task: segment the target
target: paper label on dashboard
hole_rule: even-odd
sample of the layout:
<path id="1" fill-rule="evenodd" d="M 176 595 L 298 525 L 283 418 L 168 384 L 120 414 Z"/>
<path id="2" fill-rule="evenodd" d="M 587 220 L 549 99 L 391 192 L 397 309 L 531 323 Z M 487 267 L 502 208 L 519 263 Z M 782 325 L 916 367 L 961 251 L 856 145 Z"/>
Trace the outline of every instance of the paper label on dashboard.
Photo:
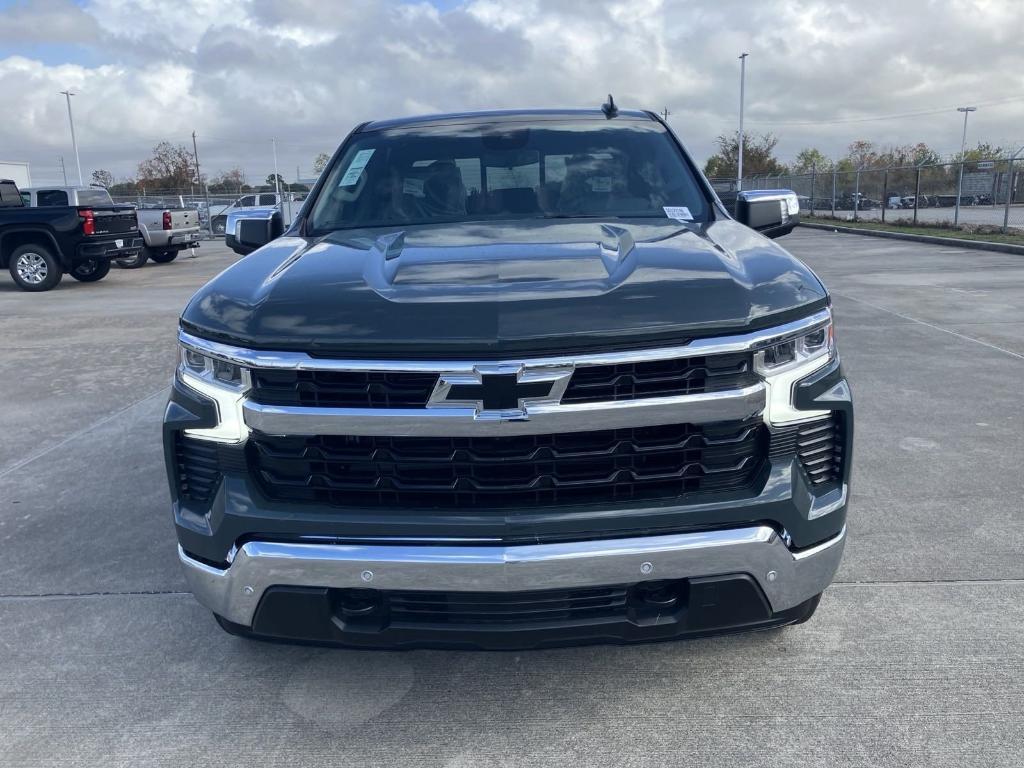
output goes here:
<path id="1" fill-rule="evenodd" d="M 687 207 L 681 206 L 663 206 L 664 213 L 669 218 L 681 221 L 693 221 L 693 217 Z"/>
<path id="2" fill-rule="evenodd" d="M 352 186 L 357 182 L 363 170 L 369 162 L 376 149 L 367 149 L 357 152 L 339 183 L 338 187 Z"/>

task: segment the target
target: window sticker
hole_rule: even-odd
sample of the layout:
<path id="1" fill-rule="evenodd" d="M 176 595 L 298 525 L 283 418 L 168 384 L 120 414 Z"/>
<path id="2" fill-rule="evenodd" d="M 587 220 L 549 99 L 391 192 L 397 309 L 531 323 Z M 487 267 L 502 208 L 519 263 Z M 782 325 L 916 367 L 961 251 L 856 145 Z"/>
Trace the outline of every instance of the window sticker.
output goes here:
<path id="1" fill-rule="evenodd" d="M 693 221 L 693 217 L 687 207 L 681 206 L 664 206 L 663 209 L 667 217 L 673 219 L 681 221 Z"/>
<path id="2" fill-rule="evenodd" d="M 424 187 L 425 181 L 424 179 L 415 177 L 405 177 L 403 180 L 403 194 L 409 195 L 420 198 L 425 197 Z"/>
<path id="3" fill-rule="evenodd" d="M 366 149 L 357 152 L 339 183 L 339 187 L 351 186 L 357 183 L 363 170 L 369 162 L 376 149 Z"/>
<path id="4" fill-rule="evenodd" d="M 612 181 L 611 177 L 604 176 L 600 177 L 591 177 L 588 181 L 591 191 L 595 193 L 604 193 L 611 192 L 612 188 Z"/>

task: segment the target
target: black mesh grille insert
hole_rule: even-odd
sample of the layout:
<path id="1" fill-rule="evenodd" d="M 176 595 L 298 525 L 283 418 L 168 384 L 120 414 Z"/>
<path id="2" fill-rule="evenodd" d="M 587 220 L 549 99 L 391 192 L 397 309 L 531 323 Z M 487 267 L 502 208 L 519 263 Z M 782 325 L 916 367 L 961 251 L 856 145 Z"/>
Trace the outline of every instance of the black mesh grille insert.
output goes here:
<path id="1" fill-rule="evenodd" d="M 179 496 L 198 502 L 205 502 L 211 499 L 221 478 L 221 472 L 218 447 L 216 443 L 189 438 L 181 433 L 177 433 L 175 439 L 175 449 Z"/>
<path id="2" fill-rule="evenodd" d="M 408 592 L 398 591 L 386 593 L 391 623 L 418 624 L 490 625 L 509 625 L 533 622 L 562 622 L 622 615 L 626 612 L 628 591 L 626 586 L 604 587 L 507 593 L 441 592 Z"/>
<path id="3" fill-rule="evenodd" d="M 253 371 L 253 401 L 271 405 L 367 408 L 421 408 L 425 406 L 438 378 L 436 373 L 317 371 L 298 371 L 259 369 Z"/>
<path id="4" fill-rule="evenodd" d="M 562 403 L 581 403 L 625 400 L 704 393 L 733 389 L 756 383 L 758 379 L 753 371 L 750 352 L 709 356 L 638 362 L 601 366 L 589 366 L 577 368 L 562 399 Z"/>
<path id="5" fill-rule="evenodd" d="M 349 436 L 281 437 L 254 434 L 248 446 L 250 461 L 267 494 L 276 500 L 316 502 L 343 506 L 452 507 L 491 507 L 544 505 L 677 497 L 699 492 L 740 490 L 751 486 L 767 452 L 767 432 L 759 420 L 698 426 L 685 424 L 561 434 L 506 437 L 373 437 Z"/>
<path id="6" fill-rule="evenodd" d="M 840 480 L 842 473 L 842 456 L 844 444 L 843 421 L 841 414 L 833 413 L 827 417 L 798 425 L 781 428 L 773 433 L 771 439 L 771 456 L 778 456 L 795 453 L 813 485 L 819 485 Z"/>

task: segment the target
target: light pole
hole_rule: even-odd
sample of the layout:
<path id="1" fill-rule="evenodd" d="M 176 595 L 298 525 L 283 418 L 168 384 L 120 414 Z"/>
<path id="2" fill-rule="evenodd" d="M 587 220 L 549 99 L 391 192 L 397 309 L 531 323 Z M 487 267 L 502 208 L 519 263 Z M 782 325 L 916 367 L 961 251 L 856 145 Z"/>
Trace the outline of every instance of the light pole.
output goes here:
<path id="1" fill-rule="evenodd" d="M 79 181 L 79 186 L 84 186 L 84 184 L 76 138 L 71 107 L 70 99 L 75 93 L 69 90 L 58 92 L 66 96 L 68 116 L 73 145 L 78 173 Z"/>
<path id="2" fill-rule="evenodd" d="M 742 191 L 743 165 L 743 153 L 744 137 L 743 133 L 744 111 L 745 79 L 745 59 L 749 54 L 745 52 L 738 57 L 741 62 L 740 99 L 739 123 L 738 148 L 737 192 Z"/>
<path id="3" fill-rule="evenodd" d="M 280 178 L 278 168 L 278 162 L 276 144 L 276 138 L 272 138 L 272 141 L 274 164 L 275 190 L 279 200 L 281 199 Z"/>
<path id="4" fill-rule="evenodd" d="M 969 113 L 977 110 L 977 107 L 971 106 L 965 107 L 958 107 L 956 111 L 964 113 L 964 120 L 961 149 L 959 174 L 954 222 L 954 227 L 958 227 L 959 216 L 962 190 L 966 141 L 967 122 Z"/>

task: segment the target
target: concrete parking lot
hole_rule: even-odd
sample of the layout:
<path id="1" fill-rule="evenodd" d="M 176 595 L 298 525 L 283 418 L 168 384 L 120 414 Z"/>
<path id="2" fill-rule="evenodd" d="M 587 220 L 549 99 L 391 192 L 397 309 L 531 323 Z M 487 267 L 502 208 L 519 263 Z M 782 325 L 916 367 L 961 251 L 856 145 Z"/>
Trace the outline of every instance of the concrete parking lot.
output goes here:
<path id="1" fill-rule="evenodd" d="M 130 272 L 116 269 L 100 284 L 66 281 L 50 294 L 25 294 L 0 275 L 0 766 L 366 765 L 807 766 L 1020 766 L 1024 735 L 1024 258 L 802 229 L 781 242 L 813 266 L 834 291 L 839 339 L 858 407 L 853 496 L 845 561 L 813 620 L 805 626 L 720 639 L 626 647 L 603 646 L 518 653 L 371 652 L 259 644 L 225 635 L 187 592 L 178 569 L 159 436 L 166 387 L 173 364 L 176 315 L 194 289 L 235 259 L 223 246 L 203 244 L 200 257 Z"/>

